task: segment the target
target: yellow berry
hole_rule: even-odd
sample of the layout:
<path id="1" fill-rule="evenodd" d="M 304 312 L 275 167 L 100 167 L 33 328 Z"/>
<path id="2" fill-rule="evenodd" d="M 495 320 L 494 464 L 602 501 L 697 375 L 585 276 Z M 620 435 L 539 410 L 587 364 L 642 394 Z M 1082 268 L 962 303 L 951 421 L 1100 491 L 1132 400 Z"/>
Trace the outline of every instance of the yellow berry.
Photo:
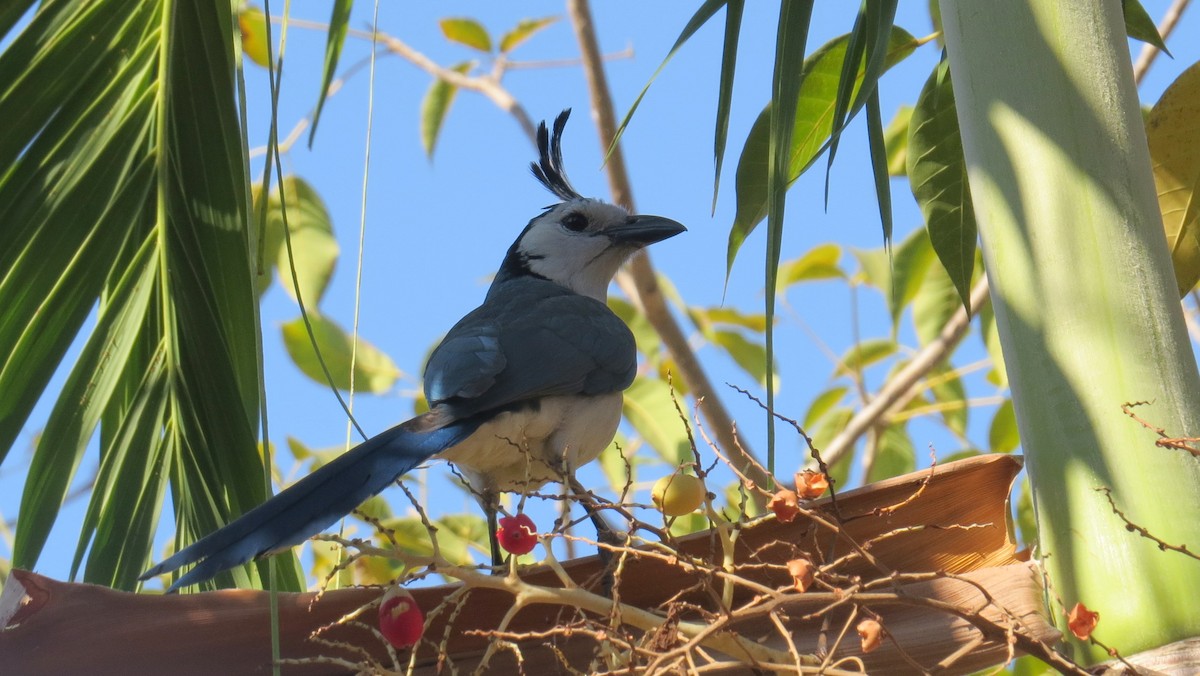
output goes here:
<path id="1" fill-rule="evenodd" d="M 705 496 L 704 483 L 698 477 L 679 473 L 661 477 L 652 488 L 652 499 L 655 505 L 667 516 L 681 516 L 692 512 L 702 504 Z"/>

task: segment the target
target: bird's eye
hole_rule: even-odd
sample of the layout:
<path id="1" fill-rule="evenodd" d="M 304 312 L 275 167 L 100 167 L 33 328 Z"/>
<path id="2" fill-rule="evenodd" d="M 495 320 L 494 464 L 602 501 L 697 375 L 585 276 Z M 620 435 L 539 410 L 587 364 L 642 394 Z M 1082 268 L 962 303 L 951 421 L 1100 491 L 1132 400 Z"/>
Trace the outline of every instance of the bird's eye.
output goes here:
<path id="1" fill-rule="evenodd" d="M 588 225 L 588 220 L 584 215 L 578 212 L 572 212 L 563 217 L 562 224 L 565 228 L 574 232 L 580 232 L 586 229 Z"/>

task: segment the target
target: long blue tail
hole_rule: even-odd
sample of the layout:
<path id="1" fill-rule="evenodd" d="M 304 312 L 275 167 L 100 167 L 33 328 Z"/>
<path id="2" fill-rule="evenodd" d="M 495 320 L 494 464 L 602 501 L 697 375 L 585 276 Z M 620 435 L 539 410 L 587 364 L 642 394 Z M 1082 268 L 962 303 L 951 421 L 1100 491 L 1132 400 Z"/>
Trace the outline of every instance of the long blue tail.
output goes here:
<path id="1" fill-rule="evenodd" d="M 325 529 L 369 498 L 379 493 L 397 478 L 439 452 L 457 444 L 479 428 L 480 420 L 461 420 L 437 429 L 430 429 L 428 414 L 396 426 L 365 441 L 220 529 L 199 540 L 143 573 L 139 579 L 145 580 L 193 563 L 198 564 L 172 584 L 167 593 L 207 580 L 225 570 L 296 545 Z"/>

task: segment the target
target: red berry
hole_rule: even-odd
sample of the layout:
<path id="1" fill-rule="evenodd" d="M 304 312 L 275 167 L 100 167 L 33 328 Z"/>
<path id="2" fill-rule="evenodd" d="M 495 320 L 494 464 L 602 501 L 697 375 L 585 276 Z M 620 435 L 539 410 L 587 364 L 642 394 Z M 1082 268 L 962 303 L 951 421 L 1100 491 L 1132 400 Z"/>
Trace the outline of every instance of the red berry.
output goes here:
<path id="1" fill-rule="evenodd" d="M 404 649 L 412 646 L 420 640 L 424 629 L 424 618 L 422 612 L 409 591 L 397 586 L 389 589 L 384 596 L 379 608 L 379 630 L 394 647 Z"/>
<path id="2" fill-rule="evenodd" d="M 518 555 L 528 554 L 534 548 L 538 541 L 536 527 L 531 518 L 522 512 L 516 515 L 503 517 L 499 520 L 499 526 L 497 532 L 497 538 L 501 547 L 507 552 Z"/>

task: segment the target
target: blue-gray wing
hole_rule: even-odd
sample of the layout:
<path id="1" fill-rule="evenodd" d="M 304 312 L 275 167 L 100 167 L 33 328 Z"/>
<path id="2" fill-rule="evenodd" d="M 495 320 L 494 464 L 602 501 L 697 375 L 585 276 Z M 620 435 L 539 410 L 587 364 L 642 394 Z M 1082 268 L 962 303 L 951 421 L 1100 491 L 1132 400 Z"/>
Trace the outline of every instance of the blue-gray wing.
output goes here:
<path id="1" fill-rule="evenodd" d="M 625 390 L 633 380 L 636 370 L 636 346 L 630 329 L 601 302 L 537 278 L 517 278 L 493 287 L 484 303 L 454 326 L 430 357 L 425 374 L 426 395 L 431 406 L 444 405 L 460 418 L 491 410 L 502 410 L 540 397 L 567 394 L 592 395 Z"/>
<path id="2" fill-rule="evenodd" d="M 497 322 L 483 321 L 483 317 L 473 317 L 477 310 L 462 319 L 451 330 L 431 355 L 426 367 L 424 379 L 426 396 L 431 406 L 437 402 L 459 398 L 471 399 L 482 395 L 495 384 L 496 377 L 505 369 L 507 362 L 500 344 L 500 328 Z"/>

